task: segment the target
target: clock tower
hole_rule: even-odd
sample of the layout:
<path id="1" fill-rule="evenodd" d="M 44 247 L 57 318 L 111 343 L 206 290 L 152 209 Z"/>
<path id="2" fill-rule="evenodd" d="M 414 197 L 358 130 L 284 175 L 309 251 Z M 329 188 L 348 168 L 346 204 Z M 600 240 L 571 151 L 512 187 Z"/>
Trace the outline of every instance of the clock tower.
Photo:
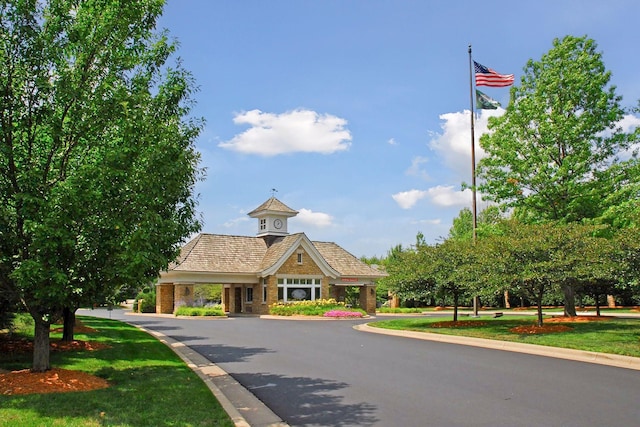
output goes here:
<path id="1" fill-rule="evenodd" d="M 251 217 L 259 220 L 257 237 L 281 236 L 285 236 L 289 234 L 287 230 L 287 219 L 295 216 L 299 213 L 285 205 L 273 196 L 258 207 L 247 214 Z"/>

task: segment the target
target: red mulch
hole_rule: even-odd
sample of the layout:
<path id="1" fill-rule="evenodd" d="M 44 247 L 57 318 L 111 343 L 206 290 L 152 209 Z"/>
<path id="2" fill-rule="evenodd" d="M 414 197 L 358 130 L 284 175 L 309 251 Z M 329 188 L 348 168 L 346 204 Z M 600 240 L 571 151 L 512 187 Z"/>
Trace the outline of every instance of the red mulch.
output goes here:
<path id="1" fill-rule="evenodd" d="M 8 371 L 0 370 L 0 395 L 11 395 L 41 393 L 58 393 L 78 391 L 87 391 L 105 388 L 109 386 L 108 382 L 102 378 L 97 377 L 84 372 L 78 371 L 54 368 L 46 372 L 40 373 L 34 373 L 27 369 L 16 371 Z M 110 347 L 108 345 L 97 342 L 75 340 L 70 342 L 51 341 L 51 351 L 94 351 Z M 25 339 L 13 339 L 0 335 L 0 353 L 31 353 L 33 349 L 33 342 Z M 81 333 L 87 333 L 98 332 L 94 329 L 90 328 L 78 323 L 74 328 L 74 332 Z M 61 332 L 61 328 L 53 330 L 53 332 Z"/>
<path id="2" fill-rule="evenodd" d="M 543 326 L 531 325 L 515 327 L 510 329 L 511 332 L 522 334 L 534 334 L 551 333 L 566 332 L 572 330 L 572 327 L 564 325 L 558 325 L 558 323 L 566 323 L 589 322 L 610 320 L 612 317 L 602 316 L 578 316 L 574 317 L 555 316 L 544 320 Z"/>
<path id="3" fill-rule="evenodd" d="M 57 393 L 95 390 L 109 387 L 109 383 L 104 379 L 79 371 L 60 369 L 55 368 L 46 372 L 40 373 L 33 373 L 28 369 L 4 373 L 0 373 L 0 394 L 7 395 L 11 395 L 41 393 Z"/>

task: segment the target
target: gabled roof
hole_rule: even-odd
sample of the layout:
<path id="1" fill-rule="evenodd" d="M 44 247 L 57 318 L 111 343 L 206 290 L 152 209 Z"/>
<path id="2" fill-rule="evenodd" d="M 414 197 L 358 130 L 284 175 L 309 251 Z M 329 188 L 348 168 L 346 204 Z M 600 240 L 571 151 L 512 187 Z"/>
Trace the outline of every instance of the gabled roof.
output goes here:
<path id="1" fill-rule="evenodd" d="M 269 251 L 273 249 L 272 253 L 268 253 L 263 264 L 262 276 L 266 276 L 275 274 L 286 260 L 299 248 L 303 248 L 315 263 L 321 270 L 325 276 L 336 278 L 340 276 L 339 272 L 331 267 L 322 256 L 314 245 L 307 237 L 304 233 L 298 233 L 275 240 L 270 246 Z"/>
<path id="2" fill-rule="evenodd" d="M 311 242 L 304 233 L 299 233 L 276 238 L 268 247 L 264 239 L 256 237 L 221 235 L 201 233 L 185 245 L 176 261 L 169 265 L 169 271 L 244 274 L 254 274 L 258 276 L 265 276 L 274 274 L 280 267 L 298 248 L 302 247 L 320 268 L 326 276 L 335 277 L 343 276 L 377 278 L 386 276 L 386 274 L 367 265 L 335 243 L 319 242 Z"/>
<path id="3" fill-rule="evenodd" d="M 255 217 L 265 213 L 277 213 L 284 214 L 287 216 L 294 216 L 298 214 L 298 212 L 290 208 L 280 201 L 274 197 L 272 197 L 255 209 L 247 214 L 247 215 L 251 217 Z"/>
<path id="4" fill-rule="evenodd" d="M 386 277 L 389 274 L 374 268 L 363 262 L 359 259 L 333 242 L 312 242 L 326 262 L 339 272 L 341 276 L 348 276 L 376 278 Z"/>

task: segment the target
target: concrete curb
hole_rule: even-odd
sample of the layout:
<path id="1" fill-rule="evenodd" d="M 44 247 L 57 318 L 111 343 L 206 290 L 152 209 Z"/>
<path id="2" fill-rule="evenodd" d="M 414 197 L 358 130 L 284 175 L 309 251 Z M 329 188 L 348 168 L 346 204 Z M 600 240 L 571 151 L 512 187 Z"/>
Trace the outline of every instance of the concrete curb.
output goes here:
<path id="1" fill-rule="evenodd" d="M 236 427 L 289 427 L 289 425 L 271 411 L 266 405 L 219 367 L 186 345 L 158 332 L 149 330 L 139 326 L 133 325 L 155 337 L 174 351 L 204 382 L 230 417 Z"/>
<path id="2" fill-rule="evenodd" d="M 635 370 L 640 370 L 640 358 L 636 357 L 618 355 L 577 350 L 521 343 L 448 335 L 434 333 L 386 329 L 373 327 L 368 324 L 353 325 L 355 330 L 373 333 L 455 344 L 466 345 L 499 350 L 523 353 L 598 364 Z"/>

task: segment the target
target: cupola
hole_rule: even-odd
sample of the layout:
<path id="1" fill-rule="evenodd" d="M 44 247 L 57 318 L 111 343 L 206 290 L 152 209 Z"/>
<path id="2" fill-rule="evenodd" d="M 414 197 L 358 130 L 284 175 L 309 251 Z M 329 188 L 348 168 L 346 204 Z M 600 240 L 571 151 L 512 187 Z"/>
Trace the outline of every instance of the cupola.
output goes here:
<path id="1" fill-rule="evenodd" d="M 272 197 L 258 207 L 247 214 L 251 217 L 259 219 L 257 237 L 272 236 L 288 236 L 287 219 L 296 216 L 298 212 L 290 208 L 274 197 Z"/>

